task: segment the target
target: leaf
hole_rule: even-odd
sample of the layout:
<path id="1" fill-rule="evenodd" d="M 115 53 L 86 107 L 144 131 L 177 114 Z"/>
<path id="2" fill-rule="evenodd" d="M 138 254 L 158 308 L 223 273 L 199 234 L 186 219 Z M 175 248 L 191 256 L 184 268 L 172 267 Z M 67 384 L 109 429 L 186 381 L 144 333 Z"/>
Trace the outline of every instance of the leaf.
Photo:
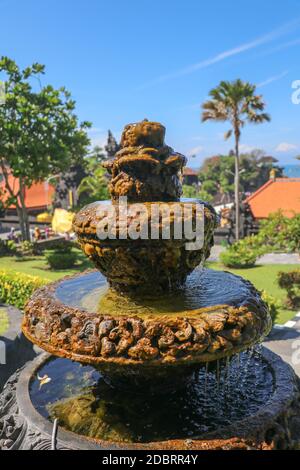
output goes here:
<path id="1" fill-rule="evenodd" d="M 39 387 L 40 390 L 42 386 L 50 382 L 51 380 L 51 378 L 46 374 L 42 377 L 39 376 L 39 374 L 37 374 L 37 377 L 40 382 Z"/>

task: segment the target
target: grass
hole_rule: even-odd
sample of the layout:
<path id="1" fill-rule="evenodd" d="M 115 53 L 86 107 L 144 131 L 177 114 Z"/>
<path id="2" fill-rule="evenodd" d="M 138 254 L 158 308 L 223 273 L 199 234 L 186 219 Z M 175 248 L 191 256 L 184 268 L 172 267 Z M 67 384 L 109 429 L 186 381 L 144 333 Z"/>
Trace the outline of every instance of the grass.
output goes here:
<path id="1" fill-rule="evenodd" d="M 6 310 L 5 308 L 0 308 L 0 335 L 3 335 L 8 328 L 9 326 L 9 320 L 7 315 Z"/>
<path id="2" fill-rule="evenodd" d="M 261 265 L 246 269 L 234 269 L 226 268 L 220 263 L 208 263 L 208 267 L 219 270 L 225 270 L 241 276 L 253 283 L 258 290 L 264 290 L 269 294 L 280 301 L 282 305 L 275 323 L 282 324 L 294 317 L 296 312 L 288 309 L 284 307 L 284 303 L 286 296 L 286 291 L 278 287 L 277 280 L 277 275 L 279 271 L 289 272 L 295 269 L 299 269 L 299 265 L 290 265 L 292 264 L 285 265 L 281 264 L 267 265 Z"/>
<path id="3" fill-rule="evenodd" d="M 92 265 L 86 257 L 81 251 L 76 249 L 78 253 L 78 262 L 74 268 L 66 270 L 59 270 L 55 271 L 50 269 L 46 262 L 45 258 L 43 256 L 39 256 L 30 258 L 4 257 L 0 257 L 0 269 L 4 269 L 11 270 L 55 281 L 65 276 L 79 272 L 83 271 L 86 269 L 93 267 Z"/>

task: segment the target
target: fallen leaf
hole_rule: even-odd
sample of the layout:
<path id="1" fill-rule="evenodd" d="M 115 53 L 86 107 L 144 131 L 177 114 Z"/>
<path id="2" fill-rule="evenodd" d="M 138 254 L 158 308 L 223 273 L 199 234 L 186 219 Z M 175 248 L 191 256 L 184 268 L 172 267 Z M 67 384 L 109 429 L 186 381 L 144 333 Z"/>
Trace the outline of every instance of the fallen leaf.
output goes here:
<path id="1" fill-rule="evenodd" d="M 51 378 L 46 374 L 42 377 L 39 376 L 39 374 L 37 374 L 37 377 L 40 382 L 39 387 L 40 390 L 42 386 L 50 382 L 51 380 Z"/>

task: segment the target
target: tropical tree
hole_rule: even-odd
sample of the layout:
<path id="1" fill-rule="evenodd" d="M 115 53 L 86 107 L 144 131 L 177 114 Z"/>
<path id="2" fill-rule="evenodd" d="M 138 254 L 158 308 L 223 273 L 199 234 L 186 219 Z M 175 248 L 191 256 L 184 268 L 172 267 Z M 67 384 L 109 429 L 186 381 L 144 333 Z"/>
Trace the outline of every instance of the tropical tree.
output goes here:
<path id="1" fill-rule="evenodd" d="M 222 122 L 229 121 L 232 128 L 223 135 L 227 141 L 234 134 L 235 144 L 235 208 L 236 212 L 235 217 L 235 230 L 236 238 L 238 241 L 240 234 L 240 218 L 239 214 L 240 202 L 239 192 L 240 188 L 239 177 L 240 179 L 239 156 L 239 149 L 241 130 L 247 122 L 257 124 L 270 121 L 270 116 L 264 112 L 265 104 L 261 95 L 255 94 L 256 90 L 256 86 L 238 79 L 232 82 L 226 81 L 221 81 L 217 87 L 212 89 L 209 93 L 210 99 L 203 103 L 202 108 L 202 122 L 213 120 L 211 121 Z"/>
<path id="2" fill-rule="evenodd" d="M 106 171 L 99 163 L 98 159 L 95 157 L 89 157 L 86 161 L 86 170 L 88 174 L 82 180 L 77 190 L 77 192 L 80 197 L 80 203 L 84 205 L 97 200 L 104 200 L 109 199 L 108 180 L 106 176 Z"/>
<path id="3" fill-rule="evenodd" d="M 221 195 L 234 196 L 235 158 L 233 153 L 228 155 L 219 155 L 206 158 L 200 168 L 198 177 L 201 184 L 201 189 L 205 190 L 212 196 Z M 261 150 L 254 150 L 249 153 L 242 153 L 239 155 L 240 171 L 240 193 L 251 193 L 255 191 L 270 179 L 271 170 L 275 170 L 277 177 L 283 177 L 283 168 L 278 165 L 275 158 L 268 156 Z"/>
<path id="4" fill-rule="evenodd" d="M 91 150 L 89 154 L 88 155 L 89 158 L 85 160 L 87 161 L 86 162 L 91 158 L 92 159 L 96 162 L 98 162 L 100 166 L 106 159 L 107 161 L 107 156 L 103 148 L 98 145 L 95 145 Z"/>
<path id="5" fill-rule="evenodd" d="M 4 179 L 8 203 L 15 205 L 19 220 L 21 233 L 24 240 L 30 240 L 28 215 L 25 196 L 26 188 L 30 188 L 33 183 L 47 179 L 51 175 L 55 175 L 64 171 L 74 164 L 82 160 L 88 149 L 89 141 L 86 130 L 91 124 L 87 122 L 79 123 L 74 111 L 75 103 L 71 98 L 70 94 L 64 87 L 56 89 L 49 85 L 41 87 L 40 75 L 44 73 L 45 67 L 38 63 L 21 70 L 15 62 L 7 57 L 0 57 L 0 71 L 5 77 L 5 98 L 0 106 L 0 169 Z"/>

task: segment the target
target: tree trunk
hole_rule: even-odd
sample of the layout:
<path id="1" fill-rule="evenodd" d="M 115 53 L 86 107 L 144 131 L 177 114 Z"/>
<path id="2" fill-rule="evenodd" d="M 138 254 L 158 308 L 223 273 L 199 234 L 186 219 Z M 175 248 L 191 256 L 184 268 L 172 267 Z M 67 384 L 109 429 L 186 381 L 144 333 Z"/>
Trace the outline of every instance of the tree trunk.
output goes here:
<path id="1" fill-rule="evenodd" d="M 9 181 L 9 177 L 6 165 L 6 162 L 2 159 L 0 161 L 0 165 L 5 182 L 5 187 L 11 197 L 14 198 L 15 202 L 16 209 L 19 221 L 20 228 L 21 234 L 23 241 L 27 240 L 30 241 L 30 230 L 29 225 L 28 214 L 27 209 L 25 203 L 25 187 L 22 178 L 19 178 L 19 188 L 18 193 L 14 193 L 13 187 L 11 187 Z"/>
<path id="2" fill-rule="evenodd" d="M 24 224 L 24 219 L 22 210 L 18 203 L 17 205 L 16 203 L 16 209 L 19 221 L 20 230 L 21 232 L 22 240 L 25 240 L 26 238 L 26 232 Z"/>
<path id="3" fill-rule="evenodd" d="M 23 230 L 21 227 L 23 241 L 30 241 L 30 230 L 29 223 L 28 214 L 25 202 L 25 187 L 21 178 L 19 179 L 20 189 L 20 193 L 19 197 L 20 205 L 19 209 L 20 219 L 20 225 L 22 219 Z"/>
<path id="4" fill-rule="evenodd" d="M 22 238 L 23 241 L 29 241 L 31 240 L 30 233 L 30 229 L 29 224 L 28 215 L 26 207 L 21 205 L 16 207 L 19 221 Z"/>
<path id="5" fill-rule="evenodd" d="M 238 241 L 240 237 L 240 198 L 239 194 L 240 184 L 239 179 L 240 181 L 239 166 L 239 131 L 237 128 L 235 131 L 235 235 L 236 241 Z"/>

